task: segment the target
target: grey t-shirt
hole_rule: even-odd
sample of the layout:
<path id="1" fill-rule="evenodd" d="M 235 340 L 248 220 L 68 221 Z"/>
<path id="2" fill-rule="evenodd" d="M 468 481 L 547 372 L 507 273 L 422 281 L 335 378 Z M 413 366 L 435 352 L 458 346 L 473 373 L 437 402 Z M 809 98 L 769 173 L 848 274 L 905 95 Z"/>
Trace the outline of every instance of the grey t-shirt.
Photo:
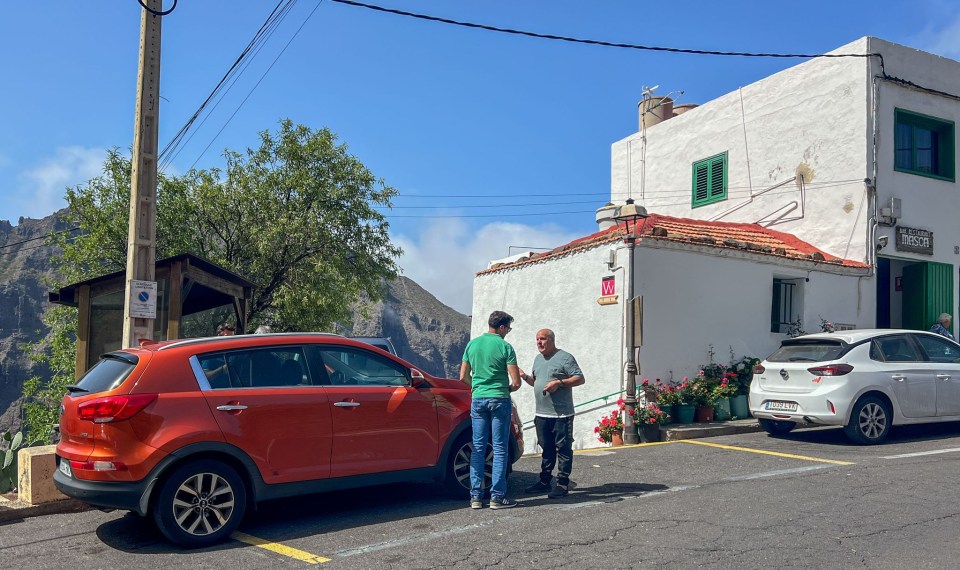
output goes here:
<path id="1" fill-rule="evenodd" d="M 556 379 L 563 379 L 573 376 L 584 376 L 576 360 L 570 353 L 559 349 L 547 359 L 541 353 L 536 356 L 533 365 L 534 386 L 536 401 L 536 416 L 545 417 L 568 417 L 574 415 L 574 407 L 572 387 L 568 386 L 561 386 L 552 393 L 543 394 L 543 391 L 548 383 Z"/>

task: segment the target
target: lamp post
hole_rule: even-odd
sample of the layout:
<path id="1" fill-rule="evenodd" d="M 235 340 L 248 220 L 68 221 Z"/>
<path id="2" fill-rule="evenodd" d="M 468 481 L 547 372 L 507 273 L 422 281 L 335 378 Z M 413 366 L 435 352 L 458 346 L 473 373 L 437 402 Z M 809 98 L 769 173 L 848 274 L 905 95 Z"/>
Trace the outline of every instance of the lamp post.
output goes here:
<path id="1" fill-rule="evenodd" d="M 637 368 L 634 358 L 635 350 L 634 293 L 635 270 L 634 265 L 634 257 L 635 243 L 637 236 L 637 225 L 648 216 L 646 209 L 642 206 L 635 205 L 633 199 L 629 197 L 624 205 L 618 208 L 615 212 L 614 218 L 618 224 L 624 224 L 626 231 L 624 238 L 629 254 L 629 273 L 627 297 L 625 303 L 627 315 L 627 330 L 629 350 L 626 363 L 626 395 L 624 399 L 625 406 L 623 439 L 625 444 L 639 444 L 639 437 L 633 414 L 636 413 L 637 400 L 636 393 L 636 378 Z"/>

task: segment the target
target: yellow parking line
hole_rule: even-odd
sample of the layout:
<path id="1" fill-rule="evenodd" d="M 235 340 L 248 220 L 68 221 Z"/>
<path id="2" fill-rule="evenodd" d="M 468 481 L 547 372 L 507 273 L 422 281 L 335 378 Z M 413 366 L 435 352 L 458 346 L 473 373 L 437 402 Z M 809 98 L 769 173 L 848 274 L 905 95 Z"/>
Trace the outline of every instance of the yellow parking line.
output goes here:
<path id="1" fill-rule="evenodd" d="M 780 457 L 840 465 L 853 465 L 853 462 L 840 461 L 790 454 L 726 445 L 706 442 L 690 439 L 692 440 L 680 440 L 678 442 L 713 447 L 723 449 L 748 452 L 775 456 Z"/>
<path id="2" fill-rule="evenodd" d="M 275 553 L 311 564 L 325 563 L 331 559 L 311 554 L 307 552 L 263 539 L 237 531 L 231 535 L 231 538 L 244 543 L 266 549 Z"/>

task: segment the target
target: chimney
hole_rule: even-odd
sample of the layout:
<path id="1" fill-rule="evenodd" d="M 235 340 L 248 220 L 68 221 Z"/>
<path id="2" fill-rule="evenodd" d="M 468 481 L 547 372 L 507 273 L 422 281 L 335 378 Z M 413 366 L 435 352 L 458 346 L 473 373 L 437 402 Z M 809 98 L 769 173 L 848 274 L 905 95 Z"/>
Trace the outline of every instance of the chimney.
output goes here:
<path id="1" fill-rule="evenodd" d="M 608 229 L 617 225 L 616 221 L 613 219 L 617 208 L 618 207 L 609 202 L 605 205 L 597 210 L 595 219 L 601 231 Z"/>

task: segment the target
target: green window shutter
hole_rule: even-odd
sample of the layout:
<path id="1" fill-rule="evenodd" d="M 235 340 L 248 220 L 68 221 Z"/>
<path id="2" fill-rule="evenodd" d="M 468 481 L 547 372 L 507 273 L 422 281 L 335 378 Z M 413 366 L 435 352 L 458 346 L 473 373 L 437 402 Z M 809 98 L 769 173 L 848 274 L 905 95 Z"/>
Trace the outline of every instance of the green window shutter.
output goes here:
<path id="1" fill-rule="evenodd" d="M 894 119 L 894 167 L 896 171 L 955 182 L 955 122 L 896 108 Z"/>
<path id="2" fill-rule="evenodd" d="M 720 154 L 693 163 L 693 183 L 692 204 L 694 208 L 727 199 L 727 152 Z"/>

